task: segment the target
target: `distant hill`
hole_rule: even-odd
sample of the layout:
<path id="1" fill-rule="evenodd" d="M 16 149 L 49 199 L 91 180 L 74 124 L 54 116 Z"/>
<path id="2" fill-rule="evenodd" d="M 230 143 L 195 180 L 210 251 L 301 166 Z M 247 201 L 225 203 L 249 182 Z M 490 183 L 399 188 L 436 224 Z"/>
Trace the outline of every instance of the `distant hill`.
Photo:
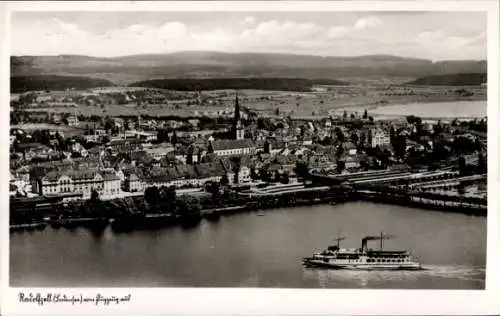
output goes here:
<path id="1" fill-rule="evenodd" d="M 29 91 L 48 90 L 63 90 L 75 88 L 76 89 L 85 89 L 97 87 L 113 86 L 113 83 L 107 80 L 101 79 L 96 79 L 85 77 L 68 76 L 48 75 L 34 75 L 30 76 L 17 76 L 11 77 L 10 84 L 11 82 L 11 93 L 21 93 Z"/>
<path id="2" fill-rule="evenodd" d="M 413 81 L 406 83 L 410 85 L 414 85 L 453 86 L 478 86 L 487 81 L 487 73 L 456 73 L 458 74 L 441 75 L 427 76 L 419 78 Z"/>
<path id="3" fill-rule="evenodd" d="M 11 56 L 11 76 L 38 75 L 68 75 L 87 76 L 106 79 L 118 84 L 129 84 L 133 82 L 155 79 L 176 78 L 266 77 L 271 78 L 280 78 L 284 77 L 312 79 L 335 79 L 353 77 L 379 76 L 417 78 L 425 76 L 458 73 L 486 73 L 486 61 L 443 61 L 434 63 L 430 60 L 409 58 L 387 55 L 371 55 L 352 57 L 327 57 L 308 55 L 265 53 L 231 53 L 191 51 L 166 54 L 137 55 L 112 58 L 103 58 L 75 55 L 45 56 Z"/>
<path id="4" fill-rule="evenodd" d="M 129 86 L 139 87 L 158 88 L 182 91 L 236 89 L 255 89 L 264 90 L 287 91 L 310 91 L 313 84 L 332 85 L 349 85 L 349 83 L 332 79 L 320 79 L 314 80 L 295 78 L 266 78 L 258 77 L 256 78 L 214 78 L 196 79 L 192 78 L 166 79 L 151 80 L 133 83 Z"/>

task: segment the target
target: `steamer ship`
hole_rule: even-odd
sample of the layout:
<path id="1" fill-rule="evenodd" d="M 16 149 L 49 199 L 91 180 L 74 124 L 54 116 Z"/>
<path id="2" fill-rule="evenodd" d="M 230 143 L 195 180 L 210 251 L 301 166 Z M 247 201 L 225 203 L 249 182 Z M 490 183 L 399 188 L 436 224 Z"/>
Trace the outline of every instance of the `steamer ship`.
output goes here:
<path id="1" fill-rule="evenodd" d="M 354 249 L 340 248 L 340 241 L 345 239 L 345 237 L 336 237 L 337 245 L 330 246 L 325 250 L 320 253 L 316 253 L 311 257 L 307 257 L 303 259 L 303 264 L 307 267 L 320 267 L 332 269 L 372 270 L 422 270 L 421 265 L 416 258 L 412 257 L 408 250 L 402 250 L 392 251 L 383 250 L 383 241 L 392 238 L 392 235 L 384 235 L 382 231 L 380 236 L 367 236 L 362 239 L 361 248 Z M 368 241 L 380 241 L 380 250 L 375 250 L 368 247 Z"/>

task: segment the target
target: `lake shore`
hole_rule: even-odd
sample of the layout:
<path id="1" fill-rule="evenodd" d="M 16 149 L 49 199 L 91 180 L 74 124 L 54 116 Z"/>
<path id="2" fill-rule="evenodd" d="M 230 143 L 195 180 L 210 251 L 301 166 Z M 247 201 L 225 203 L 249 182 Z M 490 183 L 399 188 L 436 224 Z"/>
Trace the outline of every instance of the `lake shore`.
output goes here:
<path id="1" fill-rule="evenodd" d="M 251 110 L 257 112 L 259 116 L 270 117 L 275 116 L 274 112 L 278 109 L 281 114 L 293 117 L 308 117 L 314 119 L 318 119 L 329 116 L 329 111 L 350 108 L 362 115 L 363 111 L 377 108 L 381 106 L 400 105 L 415 103 L 427 103 L 473 101 L 487 101 L 486 89 L 482 87 L 464 87 L 472 92 L 472 95 L 465 95 L 455 94 L 456 90 L 465 89 L 461 87 L 436 87 L 432 86 L 412 87 L 374 87 L 351 86 L 332 87 L 332 91 L 320 92 L 268 91 L 243 90 L 239 92 L 241 105 Z M 200 104 L 190 99 L 172 101 L 167 104 L 150 104 L 143 107 L 133 103 L 123 104 L 111 104 L 104 107 L 93 106 L 63 107 L 29 107 L 26 111 L 56 113 L 68 113 L 86 116 L 96 115 L 101 116 L 107 115 L 114 116 L 135 116 L 140 115 L 146 117 L 176 116 L 180 118 L 192 117 L 199 116 L 229 109 L 234 105 L 234 96 L 228 92 L 215 92 L 207 91 L 203 93 L 214 102 Z"/>
<path id="2" fill-rule="evenodd" d="M 486 216 L 487 212 L 486 207 L 479 207 L 458 202 L 459 198 L 453 203 L 454 199 L 443 195 L 443 202 L 425 203 L 421 201 L 398 195 L 364 194 L 360 191 L 348 192 L 340 188 L 335 189 L 319 187 L 315 190 L 312 188 L 306 192 L 285 191 L 280 193 L 261 196 L 257 199 L 236 205 L 221 207 L 205 207 L 193 212 L 185 213 L 131 213 L 118 217 L 103 216 L 87 217 L 82 216 L 58 218 L 45 217 L 42 221 L 35 222 L 27 218 L 27 222 L 10 225 L 10 232 L 42 230 L 48 225 L 54 228 L 64 227 L 70 229 L 84 227 L 94 230 L 101 230 L 110 224 L 115 232 L 126 232 L 136 230 L 158 229 L 166 226 L 179 225 L 187 227 L 195 226 L 203 219 L 211 221 L 220 219 L 220 217 L 244 212 L 260 212 L 270 209 L 277 209 L 285 207 L 297 207 L 309 205 L 334 204 L 356 201 L 367 201 L 377 203 L 398 205 L 412 208 L 432 210 L 450 213 L 459 213 L 476 216 Z"/>

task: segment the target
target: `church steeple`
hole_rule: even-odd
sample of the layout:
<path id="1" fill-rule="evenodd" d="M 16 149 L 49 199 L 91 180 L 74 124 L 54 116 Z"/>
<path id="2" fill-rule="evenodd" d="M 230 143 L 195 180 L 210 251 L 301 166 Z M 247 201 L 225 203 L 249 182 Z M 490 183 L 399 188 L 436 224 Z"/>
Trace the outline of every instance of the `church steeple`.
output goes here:
<path id="1" fill-rule="evenodd" d="M 239 102 L 238 97 L 238 93 L 236 90 L 235 103 L 234 117 L 233 124 L 233 135 L 234 139 L 239 140 L 244 139 L 244 128 L 241 122 L 241 116 Z"/>
<path id="2" fill-rule="evenodd" d="M 236 91 L 235 102 L 235 106 L 234 117 L 235 121 L 237 121 L 241 119 L 240 109 L 238 97 L 238 91 Z"/>

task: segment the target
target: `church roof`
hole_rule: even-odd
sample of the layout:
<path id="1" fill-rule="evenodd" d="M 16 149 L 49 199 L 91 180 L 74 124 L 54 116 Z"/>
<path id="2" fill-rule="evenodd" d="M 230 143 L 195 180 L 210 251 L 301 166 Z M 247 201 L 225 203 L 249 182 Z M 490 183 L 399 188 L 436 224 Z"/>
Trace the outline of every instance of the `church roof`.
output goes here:
<path id="1" fill-rule="evenodd" d="M 227 150 L 233 149 L 248 148 L 254 148 L 255 146 L 254 142 L 252 140 L 248 139 L 243 139 L 241 140 L 219 140 L 213 141 L 211 145 L 214 151 Z"/>

